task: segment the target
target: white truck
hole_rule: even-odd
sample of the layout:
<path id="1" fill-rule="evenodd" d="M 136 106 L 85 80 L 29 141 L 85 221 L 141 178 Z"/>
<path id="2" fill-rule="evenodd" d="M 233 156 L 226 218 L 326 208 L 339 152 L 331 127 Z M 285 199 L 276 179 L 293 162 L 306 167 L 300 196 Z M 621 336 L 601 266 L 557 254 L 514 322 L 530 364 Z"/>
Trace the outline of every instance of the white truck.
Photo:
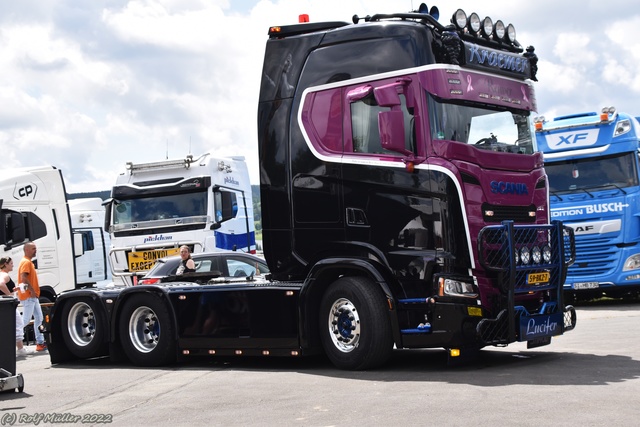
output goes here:
<path id="1" fill-rule="evenodd" d="M 104 208 L 93 201 L 94 205 L 89 212 L 85 202 L 68 203 L 62 171 L 52 166 L 43 166 L 0 170 L 0 256 L 10 256 L 14 261 L 15 267 L 12 273 L 13 280 L 17 283 L 17 266 L 23 255 L 23 247 L 26 242 L 31 241 L 36 242 L 37 254 L 34 260 L 38 273 L 42 302 L 55 301 L 57 294 L 65 290 L 87 286 L 108 278 L 106 263 L 106 246 L 104 234 L 100 230 L 95 234 L 87 229 L 100 226 Z M 83 213 L 73 214 L 76 219 L 72 226 L 71 206 L 77 206 Z M 89 226 L 94 221 L 87 221 L 89 217 L 96 217 L 95 223 Z M 94 259 L 99 261 L 84 262 L 88 259 Z"/>
<path id="2" fill-rule="evenodd" d="M 91 198 L 81 198 L 68 200 L 68 204 L 71 220 L 73 234 L 81 236 L 81 247 L 76 248 L 75 262 L 76 270 L 76 283 L 83 286 L 111 280 L 111 271 L 108 264 L 108 253 L 110 246 L 110 236 L 104 230 L 105 209 L 103 205 L 103 200 L 97 197 Z"/>
<path id="3" fill-rule="evenodd" d="M 114 284 L 128 286 L 136 285 L 138 277 L 143 276 L 154 264 L 156 259 L 178 253 L 180 245 L 188 245 L 193 253 L 232 250 L 255 253 L 256 247 L 251 188 L 248 171 L 244 156 L 216 157 L 205 154 L 197 158 L 190 154 L 181 159 L 136 164 L 131 162 L 126 163 L 126 171 L 118 177 L 106 206 L 105 230 L 109 230 L 111 245 L 109 258 Z M 216 211 L 214 207 L 222 205 L 221 201 L 214 198 L 225 199 L 230 207 L 227 211 Z"/>

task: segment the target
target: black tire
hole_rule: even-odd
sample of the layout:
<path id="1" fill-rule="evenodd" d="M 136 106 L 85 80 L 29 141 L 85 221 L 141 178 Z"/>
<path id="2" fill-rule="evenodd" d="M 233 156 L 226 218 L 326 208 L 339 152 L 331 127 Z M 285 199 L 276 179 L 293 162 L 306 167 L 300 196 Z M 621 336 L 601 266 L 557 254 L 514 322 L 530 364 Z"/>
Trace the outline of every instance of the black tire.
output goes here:
<path id="1" fill-rule="evenodd" d="M 323 347 L 328 357 L 335 366 L 341 369 L 354 370 L 362 370 L 377 367 L 385 363 L 390 357 L 393 347 L 393 342 L 390 323 L 385 298 L 380 288 L 369 280 L 358 277 L 342 277 L 332 284 L 322 298 L 320 309 L 320 334 Z"/>
<path id="2" fill-rule="evenodd" d="M 175 326 L 172 316 L 166 304 L 159 296 L 152 294 L 138 294 L 132 296 L 125 302 L 119 317 L 119 330 L 122 347 L 129 360 L 136 365 L 143 366 L 161 366 L 176 362 L 176 349 Z"/>
<path id="3" fill-rule="evenodd" d="M 69 301 L 67 301 L 62 310 L 61 327 L 61 331 L 63 339 L 69 351 L 78 358 L 89 358 L 101 356 L 107 354 L 107 346 L 106 337 L 107 325 L 103 322 L 98 310 L 98 303 L 89 298 L 80 298 Z"/>

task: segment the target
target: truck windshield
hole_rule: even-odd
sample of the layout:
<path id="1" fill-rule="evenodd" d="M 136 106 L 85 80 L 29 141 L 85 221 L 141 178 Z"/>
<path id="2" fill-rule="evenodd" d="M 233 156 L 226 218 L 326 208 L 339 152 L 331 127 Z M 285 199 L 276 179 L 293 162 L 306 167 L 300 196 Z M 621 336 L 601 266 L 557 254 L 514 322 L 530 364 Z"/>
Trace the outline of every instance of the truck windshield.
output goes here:
<path id="1" fill-rule="evenodd" d="M 174 220 L 178 218 L 193 217 L 205 217 L 201 220 L 206 221 L 207 209 L 207 192 L 198 192 L 156 196 L 118 201 L 115 205 L 113 220 L 114 225 L 164 220 Z"/>
<path id="2" fill-rule="evenodd" d="M 545 170 L 548 176 L 550 192 L 572 192 L 578 190 L 591 190 L 610 187 L 615 188 L 622 188 L 638 186 L 638 175 L 636 167 L 636 153 L 629 152 L 605 157 L 556 162 L 545 162 Z"/>
<path id="3" fill-rule="evenodd" d="M 533 154 L 532 134 L 528 112 L 516 112 L 494 109 L 484 106 L 474 106 L 466 104 L 457 104 L 438 99 L 429 93 L 429 110 L 432 139 L 441 139 L 461 142 L 475 146 L 476 148 L 502 152 Z"/>

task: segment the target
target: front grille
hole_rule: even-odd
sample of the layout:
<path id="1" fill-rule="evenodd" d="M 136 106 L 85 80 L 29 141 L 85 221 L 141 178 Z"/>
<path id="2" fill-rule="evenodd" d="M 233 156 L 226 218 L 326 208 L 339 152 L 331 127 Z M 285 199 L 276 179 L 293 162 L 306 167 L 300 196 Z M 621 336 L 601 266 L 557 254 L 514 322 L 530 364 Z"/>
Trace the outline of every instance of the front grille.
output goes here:
<path id="1" fill-rule="evenodd" d="M 564 266 L 572 263 L 575 252 L 575 247 L 573 243 L 573 230 L 566 227 L 546 226 L 515 226 L 506 224 L 502 226 L 489 226 L 484 228 L 479 235 L 478 247 L 480 264 L 488 270 L 501 271 L 512 277 L 512 285 L 515 293 L 522 293 L 557 288 L 562 285 Z M 545 261 L 542 257 L 534 262 L 533 255 L 534 250 L 543 252 L 546 247 L 551 257 Z M 523 262 L 522 254 L 525 250 L 528 254 L 527 262 Z M 548 273 L 549 280 L 536 280 Z M 529 279 L 536 281 L 529 284 Z"/>
<path id="2" fill-rule="evenodd" d="M 620 253 L 617 249 L 613 239 L 596 237 L 576 236 L 576 262 L 568 269 L 568 276 L 575 278 L 582 279 L 592 278 L 599 275 L 604 275 L 613 273 L 619 264 L 620 260 Z"/>

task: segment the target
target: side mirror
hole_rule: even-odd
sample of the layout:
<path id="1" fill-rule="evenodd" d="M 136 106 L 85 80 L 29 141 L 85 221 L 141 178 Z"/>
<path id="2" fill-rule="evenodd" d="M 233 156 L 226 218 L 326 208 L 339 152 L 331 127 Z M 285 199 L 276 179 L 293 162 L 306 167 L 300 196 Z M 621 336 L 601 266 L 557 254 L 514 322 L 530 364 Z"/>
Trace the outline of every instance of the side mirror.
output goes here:
<path id="1" fill-rule="evenodd" d="M 73 233 L 73 237 L 74 253 L 76 257 L 78 257 L 82 255 L 84 255 L 84 251 L 83 238 L 82 233 Z"/>
<path id="2" fill-rule="evenodd" d="M 404 116 L 402 111 L 396 110 L 391 110 L 378 113 L 378 124 L 380 136 L 380 141 L 382 148 L 409 156 L 415 154 L 411 151 L 406 149 L 405 142 Z"/>

